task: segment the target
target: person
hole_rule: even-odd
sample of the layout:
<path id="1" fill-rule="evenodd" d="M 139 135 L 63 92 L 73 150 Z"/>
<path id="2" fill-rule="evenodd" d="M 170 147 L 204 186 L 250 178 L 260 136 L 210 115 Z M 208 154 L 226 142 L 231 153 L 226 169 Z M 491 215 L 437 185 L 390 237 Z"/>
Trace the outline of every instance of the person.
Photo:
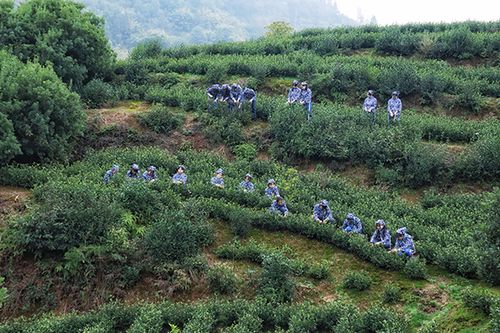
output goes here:
<path id="1" fill-rule="evenodd" d="M 295 80 L 294 80 L 291 87 L 288 92 L 288 98 L 287 103 L 290 105 L 295 103 L 299 101 L 301 93 L 301 89 L 299 86 L 299 81 Z"/>
<path id="2" fill-rule="evenodd" d="M 350 233 L 362 233 L 362 225 L 361 221 L 358 217 L 351 213 L 348 213 L 345 220 L 344 220 L 342 228 L 345 232 Z"/>
<path id="3" fill-rule="evenodd" d="M 210 87 L 206 91 L 209 101 L 208 111 L 211 112 L 211 108 L 212 106 L 214 110 L 219 108 L 218 107 L 218 102 L 220 98 L 221 90 L 221 86 L 218 82 Z"/>
<path id="4" fill-rule="evenodd" d="M 134 163 L 135 164 L 132 164 L 130 169 L 128 170 L 126 176 L 128 177 L 126 178 L 138 179 L 141 177 L 140 173 L 140 169 L 138 165 Z"/>
<path id="5" fill-rule="evenodd" d="M 371 90 L 370 89 L 367 93 L 367 97 L 364 101 L 363 108 L 365 112 L 366 112 L 370 119 L 370 123 L 371 125 L 375 124 L 376 118 L 377 103 L 377 99 L 373 96 L 375 91 Z"/>
<path id="6" fill-rule="evenodd" d="M 275 213 L 279 214 L 283 217 L 286 217 L 288 214 L 288 208 L 287 208 L 285 200 L 280 196 L 278 195 L 272 203 L 272 204 L 269 210 L 271 213 Z"/>
<path id="7" fill-rule="evenodd" d="M 252 117 L 255 121 L 257 117 L 256 110 L 256 92 L 252 89 L 248 87 L 245 87 L 242 92 L 241 96 L 242 96 L 240 104 L 240 108 L 242 106 L 244 102 L 247 102 L 251 104 Z"/>
<path id="8" fill-rule="evenodd" d="M 119 166 L 117 165 L 113 165 L 111 169 L 106 171 L 105 175 L 104 176 L 103 180 L 105 184 L 108 184 L 111 179 L 119 170 Z"/>
<path id="9" fill-rule="evenodd" d="M 219 100 L 224 103 L 227 103 L 228 107 L 227 107 L 229 111 L 231 108 L 230 100 L 231 98 L 231 90 L 229 85 L 227 84 L 223 84 L 221 87 Z"/>
<path id="10" fill-rule="evenodd" d="M 393 250 L 390 251 L 396 253 L 400 256 L 406 255 L 407 257 L 411 257 L 415 252 L 415 247 L 412 236 L 407 233 L 407 229 L 406 227 L 402 227 L 397 230 L 396 233 L 395 245 Z"/>
<path id="11" fill-rule="evenodd" d="M 308 83 L 306 82 L 302 82 L 301 87 L 301 92 L 299 100 L 301 105 L 303 106 L 307 113 L 307 118 L 308 122 L 311 119 L 312 115 L 312 92 L 310 88 L 308 87 Z"/>
<path id="12" fill-rule="evenodd" d="M 313 215 L 314 221 L 315 221 L 321 224 L 332 223 L 336 222 L 335 221 L 333 217 L 332 213 L 327 200 L 321 200 L 319 203 L 314 206 L 313 211 Z"/>
<path id="13" fill-rule="evenodd" d="M 274 179 L 269 179 L 267 183 L 267 186 L 265 190 L 265 195 L 270 198 L 272 198 L 276 196 L 279 196 L 279 190 L 276 184 Z"/>
<path id="14" fill-rule="evenodd" d="M 230 97 L 230 108 L 232 109 L 235 107 L 239 108 L 241 102 L 241 98 L 242 90 L 241 86 L 235 83 L 234 82 L 231 86 Z"/>
<path id="15" fill-rule="evenodd" d="M 252 182 L 252 175 L 247 173 L 245 176 L 244 181 L 242 181 L 239 185 L 240 189 L 241 189 L 246 192 L 253 192 L 254 190 L 254 185 Z"/>
<path id="16" fill-rule="evenodd" d="M 384 220 L 377 220 L 376 223 L 376 229 L 373 234 L 370 240 L 371 243 L 375 245 L 379 245 L 384 246 L 385 249 L 389 250 L 391 247 L 391 236 L 390 232 L 387 228 Z"/>
<path id="17" fill-rule="evenodd" d="M 211 178 L 211 184 L 215 186 L 220 188 L 224 188 L 223 169 L 220 168 L 216 170 L 216 172 L 215 176 Z"/>
<path id="18" fill-rule="evenodd" d="M 183 165 L 179 165 L 177 169 L 177 171 L 172 177 L 172 182 L 175 184 L 180 184 L 185 185 L 187 182 L 187 176 L 185 173 L 186 167 Z"/>
<path id="19" fill-rule="evenodd" d="M 143 174 L 143 178 L 145 181 L 152 182 L 156 180 L 158 178 L 156 172 L 157 168 L 154 166 L 149 166 L 145 172 Z"/>
<path id="20" fill-rule="evenodd" d="M 392 96 L 388 101 L 388 123 L 390 126 L 391 122 L 391 121 L 399 124 L 402 107 L 402 103 L 400 99 L 399 98 L 399 92 L 395 91 L 393 93 L 392 91 Z"/>

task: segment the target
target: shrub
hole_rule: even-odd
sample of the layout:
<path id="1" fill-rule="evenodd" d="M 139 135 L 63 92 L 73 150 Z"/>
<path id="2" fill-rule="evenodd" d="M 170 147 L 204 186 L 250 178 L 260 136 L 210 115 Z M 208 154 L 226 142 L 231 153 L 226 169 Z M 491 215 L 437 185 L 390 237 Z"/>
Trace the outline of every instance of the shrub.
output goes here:
<path id="1" fill-rule="evenodd" d="M 229 217 L 227 218 L 231 221 L 230 223 L 231 229 L 234 235 L 241 237 L 246 237 L 249 233 L 251 230 L 252 226 L 252 222 L 248 215 L 239 213 L 240 212 L 233 211 L 229 213 Z"/>
<path id="2" fill-rule="evenodd" d="M 178 128 L 184 122 L 184 118 L 181 114 L 176 114 L 171 111 L 166 107 L 155 105 L 150 111 L 143 113 L 139 114 L 138 120 L 141 125 L 150 129 L 157 133 L 165 134 L 169 134 L 173 130 Z"/>
<path id="3" fill-rule="evenodd" d="M 64 85 L 51 68 L 45 68 L 38 64 L 34 63 L 23 64 L 13 56 L 4 51 L 0 51 L 0 89 L 3 93 L 0 97 L 1 111 L 11 123 L 17 140 L 21 147 L 23 159 L 29 161 L 47 159 L 67 160 L 73 145 L 82 133 L 85 126 L 85 118 L 78 95 L 72 92 Z M 0 128 L 7 128 L 5 124 Z"/>
<path id="4" fill-rule="evenodd" d="M 257 154 L 257 150 L 255 146 L 256 145 L 244 143 L 246 144 L 241 144 L 234 147 L 233 151 L 237 158 L 243 160 L 250 161 L 255 159 Z"/>
<path id="5" fill-rule="evenodd" d="M 202 247 L 207 245 L 213 241 L 214 235 L 211 225 L 204 220 L 189 220 L 182 211 L 172 211 L 165 213 L 157 219 L 146 233 L 144 239 L 144 245 L 147 252 L 153 260 L 159 263 L 168 262 L 175 262 L 182 263 L 187 259 L 198 255 Z"/>
<path id="6" fill-rule="evenodd" d="M 363 313 L 361 320 L 363 329 L 362 332 L 385 332 L 389 333 L 408 332 L 409 327 L 407 320 L 401 317 L 394 313 L 393 309 L 386 308 L 379 306 L 373 306 Z"/>
<path id="7" fill-rule="evenodd" d="M 17 155 L 21 153 L 20 145 L 14 133 L 14 129 L 11 121 L 2 113 L 0 113 L 0 165 L 6 164 L 13 158 Z"/>
<path id="8" fill-rule="evenodd" d="M 361 291 L 368 289 L 371 285 L 372 283 L 372 279 L 366 272 L 362 271 L 360 272 L 349 272 L 344 278 L 342 284 L 343 288 L 349 289 L 353 289 Z"/>
<path id="9" fill-rule="evenodd" d="M 12 227 L 19 230 L 22 236 L 21 243 L 33 251 L 39 251 L 58 250 L 63 251 L 76 246 L 101 243 L 111 227 L 119 223 L 122 212 L 121 208 L 116 202 L 111 192 L 103 186 L 71 179 L 66 181 L 50 182 L 35 189 L 33 194 L 37 204 L 24 216 L 19 218 Z"/>
<path id="10" fill-rule="evenodd" d="M 96 109 L 101 107 L 108 103 L 113 101 L 116 99 L 116 95 L 113 86 L 99 79 L 94 79 L 85 85 L 82 89 L 80 95 L 87 107 Z"/>
<path id="11" fill-rule="evenodd" d="M 399 301 L 401 297 L 401 288 L 395 285 L 391 284 L 386 284 L 384 288 L 382 299 L 384 303 L 388 303 L 390 304 L 395 303 Z"/>
<path id="12" fill-rule="evenodd" d="M 208 284 L 211 291 L 215 293 L 226 294 L 232 294 L 237 291 L 238 280 L 230 267 L 223 265 L 212 267 L 208 269 L 207 276 Z"/>
<path id="13" fill-rule="evenodd" d="M 167 208 L 177 208 L 179 205 L 180 199 L 178 195 L 169 190 L 165 190 L 161 192 L 157 191 L 152 185 L 140 180 L 131 180 L 125 182 L 121 188 L 118 197 L 123 207 L 128 209 L 146 220 L 150 220 L 154 216 L 159 214 Z"/>
<path id="14" fill-rule="evenodd" d="M 404 272 L 409 278 L 414 279 L 425 279 L 427 276 L 427 269 L 425 263 L 425 261 L 417 258 L 410 258 L 406 263 L 404 268 L 403 270 Z"/>
<path id="15" fill-rule="evenodd" d="M 499 304 L 500 298 L 496 297 L 491 293 L 485 289 L 474 288 L 466 288 L 462 293 L 462 298 L 466 306 L 476 309 L 488 315 L 491 313 L 492 306 Z"/>
<path id="16" fill-rule="evenodd" d="M 133 333 L 149 333 L 160 332 L 164 326 L 162 313 L 161 309 L 153 305 L 142 307 L 138 313 L 134 321 L 130 327 L 126 332 Z"/>
<path id="17" fill-rule="evenodd" d="M 115 60 L 115 54 L 106 35 L 103 20 L 79 3 L 53 0 L 35 0 L 21 3 L 12 10 L 12 23 L 9 27 L 2 24 L 3 33 L 10 37 L 6 40 L 2 40 L 1 44 L 9 48 L 24 62 L 39 62 L 43 65 L 53 67 L 58 76 L 68 85 L 78 89 L 87 81 L 97 78 L 105 78 L 110 76 Z M 26 86 L 20 86 L 27 91 L 33 91 Z M 34 86 L 39 85 L 34 81 Z"/>
<path id="18" fill-rule="evenodd" d="M 281 303 L 291 301 L 294 293 L 294 282 L 290 277 L 291 269 L 285 256 L 280 253 L 273 253 L 263 257 L 263 270 L 259 279 L 258 294 L 268 301 Z"/>

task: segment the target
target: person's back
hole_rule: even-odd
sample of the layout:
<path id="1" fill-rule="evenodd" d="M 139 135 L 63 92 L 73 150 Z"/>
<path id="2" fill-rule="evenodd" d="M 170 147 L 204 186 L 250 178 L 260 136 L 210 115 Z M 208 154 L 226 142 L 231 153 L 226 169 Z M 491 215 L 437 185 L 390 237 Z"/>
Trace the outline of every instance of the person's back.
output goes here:
<path id="1" fill-rule="evenodd" d="M 246 101 L 250 100 L 256 96 L 256 92 L 252 89 L 248 87 L 245 87 L 242 94 Z"/>
<path id="2" fill-rule="evenodd" d="M 251 104 L 251 107 L 252 117 L 255 121 L 257 117 L 256 106 L 256 92 L 252 89 L 248 87 L 245 87 L 242 92 L 241 106 L 244 102 L 247 102 Z"/>
<path id="3" fill-rule="evenodd" d="M 221 87 L 219 84 L 215 84 L 213 85 L 207 89 L 207 93 L 209 96 L 209 97 L 214 99 L 218 97 L 220 95 L 221 91 Z"/>
<path id="4" fill-rule="evenodd" d="M 227 101 L 231 96 L 231 90 L 229 86 L 230 85 L 224 84 L 221 89 L 220 92 L 221 99 L 224 101 Z"/>
<path id="5" fill-rule="evenodd" d="M 242 92 L 242 90 L 241 86 L 237 85 L 238 84 L 234 84 L 231 86 L 231 90 L 230 93 L 232 98 L 236 100 L 239 100 L 241 96 Z"/>

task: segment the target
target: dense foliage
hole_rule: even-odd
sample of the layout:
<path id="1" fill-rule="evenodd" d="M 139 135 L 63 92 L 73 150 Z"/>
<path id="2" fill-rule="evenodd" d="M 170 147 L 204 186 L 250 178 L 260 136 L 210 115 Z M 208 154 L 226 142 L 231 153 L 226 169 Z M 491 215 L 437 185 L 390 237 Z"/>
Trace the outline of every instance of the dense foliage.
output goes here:
<path id="1" fill-rule="evenodd" d="M 114 64 L 114 54 L 104 33 L 104 21 L 92 13 L 84 10 L 84 5 L 68 0 L 29 0 L 14 8 L 14 1 L 3 1 L 0 14 L 4 23 L 0 27 L 0 44 L 11 50 L 13 54 L 23 61 L 38 61 L 43 65 L 51 65 L 56 73 L 64 82 L 77 89 L 81 88 L 84 84 L 93 79 L 104 78 L 109 78 Z"/>
<path id="2" fill-rule="evenodd" d="M 304 304 L 300 305 L 278 305 L 257 301 L 233 300 L 231 301 L 212 301 L 195 305 L 191 304 L 165 302 L 158 304 L 150 304 L 136 305 L 128 307 L 112 303 L 96 311 L 83 314 L 74 313 L 58 317 L 51 315 L 32 320 L 21 320 L 5 323 L 0 326 L 0 333 L 33 332 L 43 333 L 77 331 L 90 332 L 116 331 L 139 332 L 156 332 L 173 325 L 182 329 L 182 332 L 208 332 L 214 330 L 224 330 L 224 332 L 283 332 L 286 328 L 294 332 L 313 332 L 319 330 L 341 332 L 380 332 L 401 332 L 407 330 L 408 324 L 405 318 L 383 307 L 374 307 L 362 312 L 355 306 L 336 301 L 321 305 Z"/>
<path id="3" fill-rule="evenodd" d="M 102 170 L 113 163 L 124 165 L 131 161 L 144 165 L 154 164 L 159 167 L 161 180 L 149 185 L 160 195 L 168 195 L 169 199 L 161 201 L 167 204 L 174 204 L 179 201 L 171 190 L 178 191 L 181 196 L 205 198 L 200 203 L 188 203 L 189 212 L 200 212 L 230 222 L 237 219 L 242 219 L 253 226 L 273 230 L 286 230 L 328 243 L 348 250 L 359 257 L 383 268 L 394 270 L 403 270 L 406 262 L 401 258 L 369 244 L 366 239 L 374 229 L 372 222 L 382 217 L 388 224 L 389 229 L 394 230 L 401 226 L 406 226 L 416 242 L 417 249 L 421 257 L 450 271 L 469 277 L 480 277 L 495 284 L 498 270 L 491 261 L 480 259 L 485 246 L 495 259 L 495 247 L 475 231 L 489 226 L 495 205 L 496 193 L 448 195 L 439 195 L 433 192 L 425 193 L 422 206 L 412 206 L 396 198 L 394 194 L 357 188 L 325 172 L 301 175 L 296 170 L 269 162 L 240 160 L 229 162 L 216 155 L 178 150 L 177 157 L 170 156 L 157 149 L 116 149 L 96 153 L 66 169 L 56 172 L 57 166 L 46 168 L 13 166 L 1 169 L 1 184 L 31 186 L 43 183 L 50 179 L 58 179 L 63 175 L 70 175 L 92 183 L 102 183 Z M 313 203 L 322 198 L 329 199 L 336 221 L 342 221 L 348 212 L 355 212 L 364 223 L 364 235 L 350 237 L 334 226 L 323 226 L 312 223 L 310 216 Z M 285 197 L 292 215 L 285 220 L 268 214 L 269 200 L 261 195 L 266 180 L 272 177 L 276 179 Z M 169 178 L 179 163 L 187 165 L 189 180 L 187 187 L 171 188 Z M 224 167 L 226 189 L 221 191 L 208 185 L 214 165 Z M 247 172 L 254 174 L 257 187 L 255 193 L 247 193 L 237 190 L 237 186 Z M 409 260 L 405 271 L 415 278 L 425 277 L 425 267 L 422 262 Z M 127 183 L 119 176 L 114 181 L 118 189 Z M 142 212 L 147 210 L 138 210 L 131 204 L 133 211 Z M 473 219 L 475 228 L 468 227 Z M 137 204 L 144 203 L 138 199 Z"/>
<path id="4" fill-rule="evenodd" d="M 0 156 L 0 163 L 8 162 L 12 158 L 21 154 L 21 159 L 29 161 L 47 159 L 63 160 L 67 159 L 78 136 L 83 132 L 85 116 L 81 109 L 79 97 L 74 93 L 70 92 L 51 69 L 32 63 L 24 64 L 14 57 L 3 51 L 0 51 L 0 113 L 1 111 L 0 122 L 3 134 L 2 146 L 2 156 Z"/>

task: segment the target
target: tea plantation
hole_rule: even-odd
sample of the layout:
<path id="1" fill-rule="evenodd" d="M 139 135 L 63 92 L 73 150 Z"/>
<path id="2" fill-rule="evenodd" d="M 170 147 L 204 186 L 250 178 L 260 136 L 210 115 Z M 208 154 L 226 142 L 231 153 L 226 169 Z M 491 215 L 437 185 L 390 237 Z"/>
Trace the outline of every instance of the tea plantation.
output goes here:
<path id="1" fill-rule="evenodd" d="M 83 28 L 81 49 L 104 36 L 101 20 L 69 1 L 33 0 L 19 6 L 1 5 L 0 41 L 9 47 L 0 54 L 0 332 L 93 332 L 500 332 L 500 171 L 499 72 L 500 23 L 409 24 L 403 26 L 311 29 L 280 37 L 268 37 L 250 41 L 164 49 L 154 40 L 138 46 L 126 60 L 104 59 L 105 51 L 94 62 L 76 57 L 70 43 L 51 44 L 56 35 L 61 40 Z M 213 83 L 234 83 L 256 90 L 256 120 L 247 104 L 240 110 L 227 110 L 225 103 L 210 111 L 206 91 Z M 411 257 L 399 256 L 369 242 L 378 219 L 383 219 L 395 242 L 395 230 L 404 226 L 413 237 L 416 253 Z M 312 119 L 308 121 L 303 106 L 286 104 L 287 91 L 294 79 L 308 81 L 313 93 Z M 269 179 L 274 179 L 290 213 L 284 217 L 268 212 L 273 200 L 263 195 Z M 387 125 L 386 102 L 395 89 L 404 103 L 399 124 Z M 335 223 L 321 224 L 313 221 L 313 206 L 325 198 L 329 203 Z M 373 125 L 361 109 L 368 89 L 375 91 L 380 110 Z M 361 234 L 343 232 L 342 221 L 352 212 L 363 222 Z M 31 49 L 21 30 L 45 41 L 41 50 Z M 140 177 L 147 167 L 155 166 L 157 179 L 148 183 Z M 238 185 L 250 173 L 256 190 L 247 192 Z M 218 168 L 223 168 L 224 188 L 210 184 Z M 171 181 L 181 165 L 188 178 L 186 184 Z M 139 178 L 125 177 L 132 163 L 140 167 Z M 53 17 L 65 18 L 51 29 L 43 22 Z M 35 52 L 51 57 L 48 67 Z"/>

